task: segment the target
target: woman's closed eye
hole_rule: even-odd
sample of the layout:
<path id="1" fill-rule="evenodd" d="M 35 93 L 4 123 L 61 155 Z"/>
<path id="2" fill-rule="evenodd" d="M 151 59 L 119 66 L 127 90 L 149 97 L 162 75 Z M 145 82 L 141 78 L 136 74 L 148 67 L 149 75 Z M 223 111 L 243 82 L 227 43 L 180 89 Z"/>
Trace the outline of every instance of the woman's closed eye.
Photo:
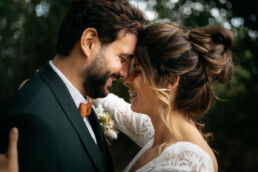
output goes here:
<path id="1" fill-rule="evenodd" d="M 139 69 L 134 69 L 133 72 L 133 74 L 137 75 L 136 76 L 140 74 L 141 74 L 141 70 Z"/>

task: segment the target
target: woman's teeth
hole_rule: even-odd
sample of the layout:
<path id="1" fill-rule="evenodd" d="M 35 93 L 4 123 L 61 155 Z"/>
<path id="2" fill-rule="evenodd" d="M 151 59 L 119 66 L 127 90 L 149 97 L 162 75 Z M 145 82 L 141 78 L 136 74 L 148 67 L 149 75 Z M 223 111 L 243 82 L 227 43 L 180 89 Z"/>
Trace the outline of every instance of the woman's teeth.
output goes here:
<path id="1" fill-rule="evenodd" d="M 130 98 L 132 98 L 136 97 L 137 94 L 135 93 L 130 93 Z"/>

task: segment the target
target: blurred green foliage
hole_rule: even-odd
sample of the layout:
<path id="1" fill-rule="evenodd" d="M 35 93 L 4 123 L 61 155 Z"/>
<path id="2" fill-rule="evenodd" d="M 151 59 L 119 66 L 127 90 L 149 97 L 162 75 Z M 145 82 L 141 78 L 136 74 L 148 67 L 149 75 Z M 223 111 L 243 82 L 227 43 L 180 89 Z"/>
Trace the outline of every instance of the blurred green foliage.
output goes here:
<path id="1" fill-rule="evenodd" d="M 152 22 L 161 21 L 174 21 L 188 27 L 204 26 L 214 24 L 220 24 L 232 30 L 235 34 L 234 59 L 234 75 L 232 81 L 225 85 L 216 85 L 215 89 L 221 100 L 214 105 L 210 113 L 206 116 L 204 120 L 207 125 L 206 130 L 214 134 L 214 138 L 210 143 L 213 148 L 218 152 L 217 156 L 219 164 L 220 171 L 258 171 L 258 140 L 256 134 L 258 130 L 257 124 L 258 114 L 256 108 L 257 104 L 256 99 L 258 96 L 258 61 L 256 57 L 258 53 L 258 24 L 257 20 L 258 14 L 258 1 L 246 0 L 232 0 L 228 1 L 224 0 L 215 0 L 211 1 L 197 0 L 132 0 L 130 1 L 144 11 Z M 0 106 L 2 110 L 7 103 L 15 94 L 20 83 L 29 76 L 47 60 L 55 57 L 55 44 L 59 27 L 71 0 L 0 0 L 0 7 Z M 124 168 L 130 159 L 134 156 L 138 149 L 127 137 L 120 135 L 120 139 L 113 142 L 111 148 L 114 156 L 114 160 L 118 171 Z M 121 87 L 123 82 L 119 81 L 113 85 L 112 91 L 127 99 L 128 97 L 126 88 Z"/>

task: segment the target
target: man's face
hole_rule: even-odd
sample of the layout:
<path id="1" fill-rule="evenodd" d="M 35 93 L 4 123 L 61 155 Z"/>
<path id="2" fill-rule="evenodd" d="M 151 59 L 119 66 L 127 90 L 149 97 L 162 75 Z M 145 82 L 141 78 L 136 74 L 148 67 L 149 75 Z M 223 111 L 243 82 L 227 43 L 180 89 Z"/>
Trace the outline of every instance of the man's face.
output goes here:
<path id="1" fill-rule="evenodd" d="M 137 41 L 137 36 L 134 34 L 129 34 L 131 33 L 124 34 L 120 32 L 118 39 L 110 44 L 101 47 L 98 53 L 95 57 L 91 63 L 83 72 L 83 76 L 84 80 L 83 84 L 85 91 L 88 96 L 92 98 L 97 98 L 104 97 L 109 93 L 108 88 L 112 86 L 112 82 L 120 77 L 122 78 L 126 78 L 128 74 L 132 56 L 134 55 L 135 48 Z"/>

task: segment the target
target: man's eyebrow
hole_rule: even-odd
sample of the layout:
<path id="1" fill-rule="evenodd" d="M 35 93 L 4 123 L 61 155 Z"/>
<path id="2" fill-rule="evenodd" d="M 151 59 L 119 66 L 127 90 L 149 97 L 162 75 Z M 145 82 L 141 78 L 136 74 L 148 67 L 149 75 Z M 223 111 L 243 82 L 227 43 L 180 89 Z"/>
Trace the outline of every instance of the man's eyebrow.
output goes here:
<path id="1" fill-rule="evenodd" d="M 134 58 L 135 55 L 130 53 L 124 53 L 120 54 L 120 56 L 124 56 L 132 58 Z"/>

